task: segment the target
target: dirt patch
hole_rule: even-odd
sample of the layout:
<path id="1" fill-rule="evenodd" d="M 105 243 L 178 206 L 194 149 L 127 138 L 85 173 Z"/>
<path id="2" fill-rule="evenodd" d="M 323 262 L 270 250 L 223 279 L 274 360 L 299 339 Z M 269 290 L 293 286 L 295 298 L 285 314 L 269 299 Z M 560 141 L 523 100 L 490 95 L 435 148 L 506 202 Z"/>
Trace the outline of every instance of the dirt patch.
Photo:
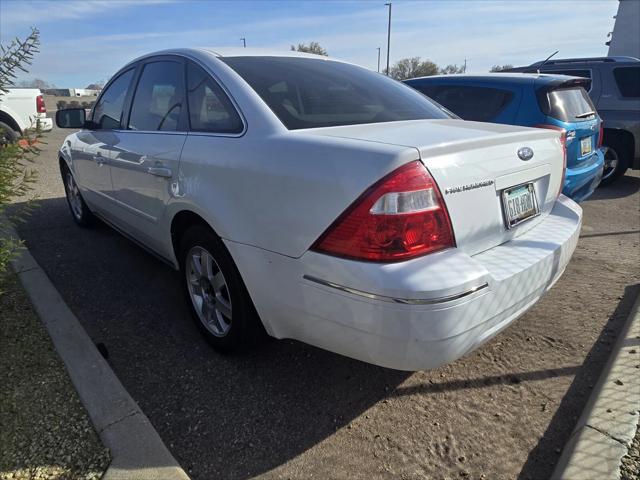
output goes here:
<path id="1" fill-rule="evenodd" d="M 2 281 L 0 299 L 0 382 L 2 386 L 0 400 L 0 479 L 99 479 L 110 462 L 108 450 L 102 445 L 43 326 L 33 310 L 30 303 L 17 278 L 11 275 Z"/>

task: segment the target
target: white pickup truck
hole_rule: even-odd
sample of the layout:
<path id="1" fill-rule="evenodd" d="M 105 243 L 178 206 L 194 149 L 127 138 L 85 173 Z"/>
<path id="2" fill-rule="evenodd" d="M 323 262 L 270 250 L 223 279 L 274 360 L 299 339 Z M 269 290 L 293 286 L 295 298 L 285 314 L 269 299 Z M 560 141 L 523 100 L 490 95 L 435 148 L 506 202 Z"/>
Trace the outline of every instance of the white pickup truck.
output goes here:
<path id="1" fill-rule="evenodd" d="M 0 143 L 15 141 L 26 130 L 33 128 L 39 123 L 42 131 L 50 131 L 53 126 L 52 118 L 47 118 L 45 104 L 40 90 L 32 88 L 12 88 L 5 92 L 0 92 Z"/>

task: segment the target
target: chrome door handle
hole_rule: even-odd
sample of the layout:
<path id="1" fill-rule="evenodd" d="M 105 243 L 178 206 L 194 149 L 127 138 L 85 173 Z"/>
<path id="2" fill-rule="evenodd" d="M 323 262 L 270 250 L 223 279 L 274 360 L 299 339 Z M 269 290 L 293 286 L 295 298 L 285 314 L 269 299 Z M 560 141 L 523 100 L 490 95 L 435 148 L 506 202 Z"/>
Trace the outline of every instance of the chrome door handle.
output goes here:
<path id="1" fill-rule="evenodd" d="M 170 178 L 172 177 L 172 173 L 171 169 L 163 167 L 150 167 L 147 169 L 147 173 L 152 175 L 161 177 L 166 178 Z"/>

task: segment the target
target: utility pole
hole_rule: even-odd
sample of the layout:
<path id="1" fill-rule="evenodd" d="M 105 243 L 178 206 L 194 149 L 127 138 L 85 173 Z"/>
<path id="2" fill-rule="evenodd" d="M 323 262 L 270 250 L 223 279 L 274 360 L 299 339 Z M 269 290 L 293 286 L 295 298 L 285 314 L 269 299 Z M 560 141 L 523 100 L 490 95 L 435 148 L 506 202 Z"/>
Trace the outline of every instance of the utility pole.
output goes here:
<path id="1" fill-rule="evenodd" d="M 464 59 L 464 69 L 463 73 L 466 73 L 467 65 L 467 59 Z"/>
<path id="2" fill-rule="evenodd" d="M 385 6 L 388 6 L 388 33 L 387 52 L 386 71 L 386 75 L 389 76 L 389 70 L 390 48 L 390 43 L 391 21 L 391 14 L 392 4 L 390 1 L 389 3 L 385 3 Z"/>
<path id="3" fill-rule="evenodd" d="M 379 74 L 380 70 L 380 61 L 381 47 L 377 47 L 377 71 Z"/>
<path id="4" fill-rule="evenodd" d="M 243 37 L 241 39 L 243 43 L 243 47 L 246 48 L 246 39 L 247 38 Z"/>

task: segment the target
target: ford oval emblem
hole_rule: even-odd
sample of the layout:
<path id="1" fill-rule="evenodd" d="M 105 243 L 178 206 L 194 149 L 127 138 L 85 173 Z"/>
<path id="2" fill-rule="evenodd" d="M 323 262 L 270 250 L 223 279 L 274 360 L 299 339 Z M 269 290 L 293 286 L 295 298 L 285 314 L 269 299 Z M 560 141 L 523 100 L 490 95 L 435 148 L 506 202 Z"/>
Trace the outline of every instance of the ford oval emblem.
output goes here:
<path id="1" fill-rule="evenodd" d="M 518 156 L 521 160 L 526 161 L 530 160 L 534 155 L 534 154 L 533 150 L 529 147 L 522 147 L 517 152 Z"/>

